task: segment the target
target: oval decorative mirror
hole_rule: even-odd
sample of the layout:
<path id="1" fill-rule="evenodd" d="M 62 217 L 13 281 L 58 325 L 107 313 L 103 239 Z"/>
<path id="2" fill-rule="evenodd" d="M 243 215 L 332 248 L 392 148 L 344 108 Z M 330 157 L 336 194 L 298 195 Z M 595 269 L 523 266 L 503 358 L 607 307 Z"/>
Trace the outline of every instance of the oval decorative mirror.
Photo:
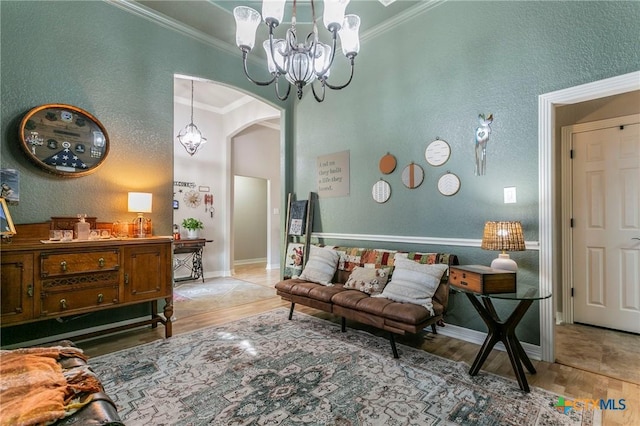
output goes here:
<path id="1" fill-rule="evenodd" d="M 75 177 L 86 175 L 95 171 L 106 158 L 109 151 L 109 139 L 105 128 L 93 115 L 77 107 L 64 104 L 47 104 L 33 108 L 25 115 L 20 124 L 19 131 L 21 147 L 31 161 L 46 171 L 60 176 Z"/>

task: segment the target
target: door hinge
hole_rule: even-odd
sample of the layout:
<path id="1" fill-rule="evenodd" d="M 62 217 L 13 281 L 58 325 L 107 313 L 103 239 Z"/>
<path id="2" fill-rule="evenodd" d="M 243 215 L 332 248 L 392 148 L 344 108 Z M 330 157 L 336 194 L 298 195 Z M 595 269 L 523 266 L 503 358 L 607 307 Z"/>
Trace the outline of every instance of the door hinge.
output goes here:
<path id="1" fill-rule="evenodd" d="M 571 291 L 571 297 L 574 297 L 574 289 L 572 286 Z"/>
<path id="2" fill-rule="evenodd" d="M 573 228 L 574 226 L 574 220 L 572 217 L 570 220 L 570 227 Z"/>
<path id="3" fill-rule="evenodd" d="M 574 157 L 574 150 L 572 149 L 570 149 L 570 159 L 573 159 Z"/>

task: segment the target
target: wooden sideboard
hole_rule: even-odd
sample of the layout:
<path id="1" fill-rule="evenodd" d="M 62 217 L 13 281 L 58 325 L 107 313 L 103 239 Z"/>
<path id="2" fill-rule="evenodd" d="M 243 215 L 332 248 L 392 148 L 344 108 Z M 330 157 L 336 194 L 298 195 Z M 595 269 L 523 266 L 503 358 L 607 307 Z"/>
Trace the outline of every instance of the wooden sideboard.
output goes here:
<path id="1" fill-rule="evenodd" d="M 146 302 L 151 303 L 151 318 L 95 333 L 78 336 L 83 338 L 145 325 L 156 327 L 159 322 L 165 326 L 165 337 L 172 336 L 173 299 L 172 294 L 172 239 L 168 237 L 151 237 L 62 242 L 43 242 L 38 239 L 17 239 L 10 243 L 3 242 L 0 248 L 1 278 L 0 323 L 2 327 L 86 313 Z M 159 299 L 165 299 L 163 317 L 157 313 Z"/>

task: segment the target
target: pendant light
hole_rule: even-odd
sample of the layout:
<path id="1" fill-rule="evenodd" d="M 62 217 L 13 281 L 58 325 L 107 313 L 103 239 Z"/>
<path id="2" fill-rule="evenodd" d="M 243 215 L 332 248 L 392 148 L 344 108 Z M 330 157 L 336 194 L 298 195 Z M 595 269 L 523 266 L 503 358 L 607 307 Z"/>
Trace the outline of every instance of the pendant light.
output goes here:
<path id="1" fill-rule="evenodd" d="M 201 132 L 193 122 L 193 97 L 194 89 L 193 80 L 191 80 L 191 118 L 190 123 L 181 130 L 177 137 L 179 141 L 188 153 L 192 156 L 208 141 L 203 137 Z"/>

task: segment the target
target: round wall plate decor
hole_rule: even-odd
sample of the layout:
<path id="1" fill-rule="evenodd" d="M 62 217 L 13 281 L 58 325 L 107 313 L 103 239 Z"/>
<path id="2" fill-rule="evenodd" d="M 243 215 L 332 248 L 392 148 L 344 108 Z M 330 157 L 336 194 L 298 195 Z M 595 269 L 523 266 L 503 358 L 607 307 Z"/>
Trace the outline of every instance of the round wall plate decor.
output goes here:
<path id="1" fill-rule="evenodd" d="M 402 173 L 402 181 L 406 187 L 411 189 L 416 188 L 422 184 L 424 177 L 424 171 L 421 166 L 414 163 L 412 163 L 405 167 Z"/>
<path id="2" fill-rule="evenodd" d="M 201 196 L 199 192 L 193 190 L 189 190 L 189 191 L 185 193 L 184 198 L 185 203 L 188 207 L 193 208 L 194 208 L 198 207 L 201 203 Z"/>
<path id="3" fill-rule="evenodd" d="M 389 183 L 381 179 L 373 185 L 372 192 L 372 196 L 375 201 L 379 203 L 385 203 L 390 198 L 391 190 Z"/>
<path id="4" fill-rule="evenodd" d="M 388 153 L 382 157 L 381 158 L 379 162 L 379 168 L 382 174 L 389 174 L 393 172 L 395 170 L 397 163 L 395 156 L 389 153 Z"/>
<path id="5" fill-rule="evenodd" d="M 457 175 L 447 172 L 439 178 L 437 185 L 439 191 L 442 195 L 449 196 L 453 196 L 459 191 L 460 187 L 460 180 Z"/>
<path id="6" fill-rule="evenodd" d="M 449 158 L 451 153 L 451 149 L 448 143 L 444 140 L 436 139 L 430 143 L 427 147 L 425 151 L 425 158 L 428 164 L 434 166 L 438 166 L 442 165 L 447 162 Z"/>

